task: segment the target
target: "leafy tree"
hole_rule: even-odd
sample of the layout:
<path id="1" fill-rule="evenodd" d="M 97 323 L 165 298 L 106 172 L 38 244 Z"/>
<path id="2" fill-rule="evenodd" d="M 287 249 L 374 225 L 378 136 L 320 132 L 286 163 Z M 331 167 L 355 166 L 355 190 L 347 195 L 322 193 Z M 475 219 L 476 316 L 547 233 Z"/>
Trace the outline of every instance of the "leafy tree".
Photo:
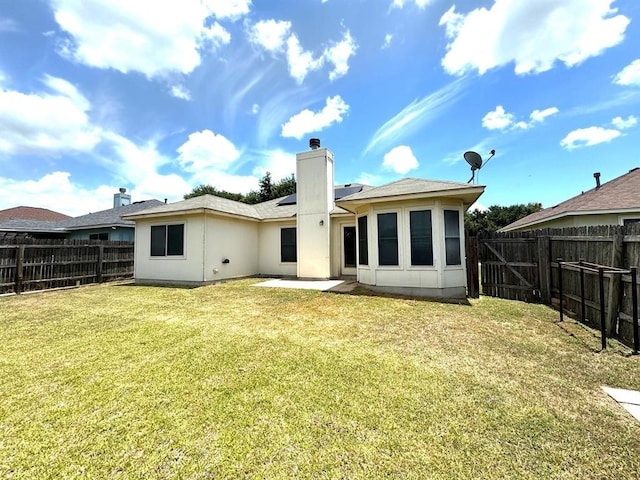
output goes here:
<path id="1" fill-rule="evenodd" d="M 238 201 L 243 201 L 244 197 L 242 194 L 229 192 L 224 190 L 220 190 L 215 187 L 211 185 L 205 185 L 201 184 L 193 189 L 192 192 L 188 193 L 184 195 L 184 199 L 187 199 L 207 194 L 214 195 L 220 197 Z"/>
<path id="2" fill-rule="evenodd" d="M 542 203 L 529 203 L 527 204 L 517 204 L 505 207 L 497 205 L 490 206 L 488 210 L 484 211 L 476 210 L 465 213 L 465 227 L 469 232 L 470 235 L 476 235 L 484 233 L 493 232 L 514 222 L 530 214 L 542 210 Z"/>
<path id="3" fill-rule="evenodd" d="M 218 189 L 211 185 L 200 185 L 196 187 L 190 192 L 184 195 L 184 199 L 191 198 L 207 194 L 213 195 L 250 204 L 254 204 L 285 196 L 296 192 L 296 182 L 293 174 L 277 182 L 273 182 L 270 172 L 266 172 L 264 176 L 259 181 L 259 191 L 251 190 L 248 194 L 234 193 Z"/>

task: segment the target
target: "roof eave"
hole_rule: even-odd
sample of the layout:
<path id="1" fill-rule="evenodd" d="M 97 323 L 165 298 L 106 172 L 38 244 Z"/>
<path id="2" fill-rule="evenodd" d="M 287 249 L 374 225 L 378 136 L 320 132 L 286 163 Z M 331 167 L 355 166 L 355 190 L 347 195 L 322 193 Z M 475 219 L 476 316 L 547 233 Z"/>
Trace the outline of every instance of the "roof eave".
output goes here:
<path id="1" fill-rule="evenodd" d="M 464 189 L 444 190 L 406 194 L 392 195 L 364 198 L 347 199 L 336 200 L 336 205 L 349 211 L 354 212 L 353 207 L 374 203 L 379 203 L 422 199 L 431 198 L 441 198 L 445 197 L 457 199 L 461 199 L 465 206 L 469 206 L 475 202 L 482 194 L 485 188 L 484 186 L 479 186 Z"/>

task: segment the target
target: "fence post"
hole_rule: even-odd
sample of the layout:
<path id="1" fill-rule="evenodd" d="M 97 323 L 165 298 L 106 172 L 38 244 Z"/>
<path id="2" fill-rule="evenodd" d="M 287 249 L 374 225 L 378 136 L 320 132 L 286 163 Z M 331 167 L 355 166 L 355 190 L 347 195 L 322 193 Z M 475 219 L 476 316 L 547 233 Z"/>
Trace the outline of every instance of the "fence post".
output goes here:
<path id="1" fill-rule="evenodd" d="M 22 293 L 23 285 L 24 272 L 23 270 L 25 246 L 20 244 L 17 249 L 16 255 L 16 261 L 15 284 L 15 293 L 18 294 Z"/>
<path id="2" fill-rule="evenodd" d="M 579 263 L 580 267 L 580 284 L 581 306 L 581 319 L 582 323 L 585 323 L 586 319 L 585 311 L 586 309 L 585 295 L 584 272 L 583 264 L 584 260 L 580 258 Z"/>
<path id="3" fill-rule="evenodd" d="M 639 329 L 638 320 L 638 306 L 637 283 L 637 269 L 635 266 L 631 268 L 631 277 L 632 299 L 632 303 L 633 339 L 634 343 L 633 348 L 633 354 L 638 354 L 638 350 L 640 349 Z"/>
<path id="4" fill-rule="evenodd" d="M 620 308 L 622 299 L 621 289 L 622 283 L 620 275 L 613 275 L 609 278 L 608 305 L 606 320 L 607 335 L 613 336 L 615 332 L 616 322 Z M 611 266 L 615 268 L 623 268 L 623 263 L 624 234 L 621 230 L 617 230 L 613 238 L 611 260 Z"/>
<path id="5" fill-rule="evenodd" d="M 98 245 L 98 256 L 96 272 L 97 279 L 97 283 L 102 283 L 103 272 L 104 250 L 104 245 L 100 244 L 102 245 Z"/>
<path id="6" fill-rule="evenodd" d="M 537 236 L 538 260 L 539 280 L 541 300 L 544 304 L 551 305 L 551 276 L 550 253 L 550 238 L 547 236 Z"/>
<path id="7" fill-rule="evenodd" d="M 557 261 L 558 265 L 558 269 L 559 291 L 559 303 L 560 317 L 560 321 L 563 321 L 563 292 L 562 269 L 562 258 L 558 258 Z"/>
<path id="8" fill-rule="evenodd" d="M 604 267 L 599 267 L 598 270 L 599 283 L 600 305 L 600 312 L 601 334 L 601 340 L 602 350 L 606 349 L 606 314 L 605 310 L 604 289 Z"/>
<path id="9" fill-rule="evenodd" d="M 478 264 L 479 260 L 478 253 L 478 244 L 477 237 L 473 236 L 469 236 L 467 231 L 466 236 L 466 246 L 467 260 L 466 264 L 467 270 L 467 280 L 468 296 L 471 298 L 479 298 L 479 285 Z"/>

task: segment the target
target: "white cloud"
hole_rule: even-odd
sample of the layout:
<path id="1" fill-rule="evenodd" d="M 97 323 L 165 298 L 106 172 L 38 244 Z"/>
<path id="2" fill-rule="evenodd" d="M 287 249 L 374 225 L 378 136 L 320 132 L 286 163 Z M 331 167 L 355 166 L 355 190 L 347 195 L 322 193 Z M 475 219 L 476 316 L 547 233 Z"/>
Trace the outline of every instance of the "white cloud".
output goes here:
<path id="1" fill-rule="evenodd" d="M 260 46 L 270 52 L 281 52 L 291 28 L 291 22 L 287 21 L 278 21 L 271 19 L 269 20 L 259 21 L 251 27 L 249 35 L 250 41 L 255 44 Z"/>
<path id="2" fill-rule="evenodd" d="M 532 122 L 536 122 L 540 123 L 544 121 L 548 117 L 559 113 L 559 109 L 556 107 L 550 107 L 543 110 L 535 110 L 530 114 L 530 118 Z"/>
<path id="3" fill-rule="evenodd" d="M 41 80 L 49 92 L 27 93 L 5 90 L 0 91 L 0 153 L 17 154 L 39 153 L 44 154 L 57 154 L 66 152 L 91 150 L 101 139 L 102 130 L 91 124 L 88 114 L 91 107 L 90 103 L 72 84 L 62 79 L 47 75 Z"/>
<path id="4" fill-rule="evenodd" d="M 384 183 L 386 179 L 380 175 L 372 174 L 367 172 L 363 172 L 357 177 L 356 182 L 366 185 L 374 186 L 378 186 Z"/>
<path id="5" fill-rule="evenodd" d="M 71 0 L 52 0 L 52 6 L 57 23 L 70 36 L 61 44 L 60 53 L 80 63 L 97 68 L 112 68 L 123 73 L 139 72 L 150 78 L 171 72 L 190 73 L 201 63 L 201 50 L 230 43 L 230 35 L 218 22 L 212 22 L 212 18 L 234 18 L 249 11 L 250 1 L 185 0 L 180 2 L 158 2 L 154 0 L 138 0 L 131 2 L 115 2 L 111 0 L 86 0 L 82 2 Z"/>
<path id="6" fill-rule="evenodd" d="M 560 143 L 562 147 L 571 150 L 582 147 L 596 145 L 602 143 L 609 142 L 622 134 L 619 130 L 611 129 L 607 129 L 600 127 L 589 127 L 572 131 L 563 138 Z"/>
<path id="7" fill-rule="evenodd" d="M 333 69 L 329 73 L 329 79 L 332 81 L 347 74 L 349 67 L 349 60 L 355 53 L 358 46 L 348 30 L 343 34 L 343 38 L 328 48 L 324 48 L 321 54 L 317 55 L 312 51 L 303 48 L 296 33 L 291 32 L 292 28 L 291 22 L 270 19 L 257 22 L 249 29 L 249 40 L 254 44 L 275 55 L 284 52 L 287 62 L 290 75 L 298 84 L 302 84 L 310 72 L 319 70 L 327 64 L 333 65 Z"/>
<path id="8" fill-rule="evenodd" d="M 531 128 L 536 124 L 541 123 L 547 118 L 558 113 L 557 107 L 550 107 L 543 110 L 534 109 L 529 116 L 530 122 L 521 121 L 516 121 L 514 114 L 506 112 L 503 106 L 498 105 L 495 110 L 487 113 L 482 120 L 482 125 L 486 128 L 490 130 L 520 129 L 525 130 Z"/>
<path id="9" fill-rule="evenodd" d="M 386 34 L 382 48 L 383 49 L 389 48 L 391 44 L 393 37 L 393 35 L 391 34 Z"/>
<path id="10" fill-rule="evenodd" d="M 295 79 L 298 84 L 302 84 L 308 73 L 320 69 L 324 63 L 324 55 L 314 59 L 312 52 L 303 50 L 297 37 L 294 33 L 287 39 L 287 60 L 291 77 Z"/>
<path id="11" fill-rule="evenodd" d="M 416 6 L 421 9 L 425 8 L 431 1 L 432 0 L 409 0 L 411 4 L 411 2 L 415 3 Z M 403 0 L 393 0 L 392 6 L 398 8 L 403 8 L 404 6 L 405 1 Z"/>
<path id="12" fill-rule="evenodd" d="M 202 2 L 214 16 L 220 19 L 236 19 L 249 13 L 252 2 L 251 0 L 206 0 Z"/>
<path id="13" fill-rule="evenodd" d="M 363 153 L 366 154 L 373 149 L 380 146 L 399 143 L 399 140 L 414 133 L 436 118 L 441 113 L 455 103 L 461 96 L 464 91 L 465 79 L 461 78 L 422 98 L 414 101 L 385 123 L 377 130 L 369 142 Z"/>
<path id="14" fill-rule="evenodd" d="M 617 129 L 622 130 L 630 128 L 637 124 L 637 119 L 634 115 L 629 115 L 626 120 L 619 116 L 614 118 L 612 121 L 612 123 Z"/>
<path id="15" fill-rule="evenodd" d="M 392 150 L 385 154 L 382 167 L 400 174 L 405 174 L 412 170 L 418 168 L 419 164 L 410 147 L 405 145 L 401 145 L 392 149 Z"/>
<path id="16" fill-rule="evenodd" d="M 288 177 L 296 171 L 296 154 L 277 149 L 265 151 L 259 153 L 258 166 L 254 168 L 253 173 L 258 177 L 262 177 L 268 171 L 274 181 L 279 181 L 286 177 Z"/>
<path id="17" fill-rule="evenodd" d="M 185 86 L 181 85 L 173 85 L 171 88 L 171 95 L 177 98 L 182 99 L 187 101 L 191 100 L 191 95 L 189 91 Z"/>
<path id="18" fill-rule="evenodd" d="M 614 83 L 625 86 L 640 86 L 640 59 L 636 59 L 628 65 L 614 77 Z"/>
<path id="19" fill-rule="evenodd" d="M 487 113 L 482 119 L 482 125 L 486 128 L 490 130 L 497 130 L 495 129 L 503 130 L 512 125 L 514 121 L 514 115 L 510 113 L 507 113 L 501 105 L 498 105 L 495 110 Z"/>
<path id="20" fill-rule="evenodd" d="M 225 169 L 231 166 L 240 156 L 240 151 L 238 151 L 232 142 L 222 135 L 216 134 L 210 130 L 204 130 L 199 132 L 195 132 L 189 135 L 188 140 L 177 149 L 179 163 L 186 171 L 195 172 L 212 168 L 218 168 Z"/>
<path id="21" fill-rule="evenodd" d="M 516 74 L 537 73 L 549 70 L 559 61 L 570 67 L 578 64 L 591 57 L 598 56 L 605 50 L 622 42 L 630 19 L 617 13 L 617 9 L 610 7 L 614 0 L 593 0 L 533 1 L 520 2 L 504 0 L 496 0 L 491 9 L 477 8 L 466 14 L 457 13 L 454 5 L 441 17 L 439 25 L 444 27 L 450 42 L 447 46 L 447 52 L 442 61 L 443 68 L 450 74 L 460 75 L 470 70 L 477 70 L 481 75 L 490 69 L 514 62 Z"/>
<path id="22" fill-rule="evenodd" d="M 324 54 L 326 60 L 334 65 L 334 69 L 329 74 L 329 79 L 332 81 L 345 75 L 349 69 L 349 58 L 354 55 L 357 49 L 357 45 L 351 36 L 350 32 L 346 31 L 342 40 L 332 47 L 326 50 Z"/>
<path id="23" fill-rule="evenodd" d="M 316 113 L 306 109 L 291 117 L 282 127 L 281 135 L 284 137 L 300 139 L 307 133 L 319 131 L 330 126 L 334 123 L 340 123 L 350 108 L 339 95 L 326 99 L 326 105 L 321 111 Z"/>

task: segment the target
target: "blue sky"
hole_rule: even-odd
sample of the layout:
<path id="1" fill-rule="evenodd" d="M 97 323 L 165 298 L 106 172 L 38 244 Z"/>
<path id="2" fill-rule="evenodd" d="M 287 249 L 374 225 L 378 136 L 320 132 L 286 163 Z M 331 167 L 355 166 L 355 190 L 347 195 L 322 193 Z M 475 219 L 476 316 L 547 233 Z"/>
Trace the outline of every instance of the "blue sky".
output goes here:
<path id="1" fill-rule="evenodd" d="M 0 209 L 21 205 L 39 206 L 74 215 L 110 208 L 117 188 L 126 187 L 136 201 L 151 198 L 178 200 L 196 185 L 208 183 L 229 191 L 248 192 L 267 170 L 277 179 L 295 171 L 295 152 L 306 151 L 309 137 L 317 137 L 334 152 L 336 183 L 360 182 L 376 185 L 408 176 L 465 182 L 472 176 L 462 154 L 471 149 L 487 158 L 492 148 L 497 153 L 477 176 L 487 188 L 479 203 L 483 206 L 538 202 L 548 207 L 594 186 L 593 172 L 600 171 L 605 182 L 639 165 L 638 153 L 640 124 L 640 3 L 636 0 L 499 0 L 477 1 L 407 0 L 297 0 L 293 1 L 207 0 L 158 1 L 154 0 L 0 0 Z"/>

